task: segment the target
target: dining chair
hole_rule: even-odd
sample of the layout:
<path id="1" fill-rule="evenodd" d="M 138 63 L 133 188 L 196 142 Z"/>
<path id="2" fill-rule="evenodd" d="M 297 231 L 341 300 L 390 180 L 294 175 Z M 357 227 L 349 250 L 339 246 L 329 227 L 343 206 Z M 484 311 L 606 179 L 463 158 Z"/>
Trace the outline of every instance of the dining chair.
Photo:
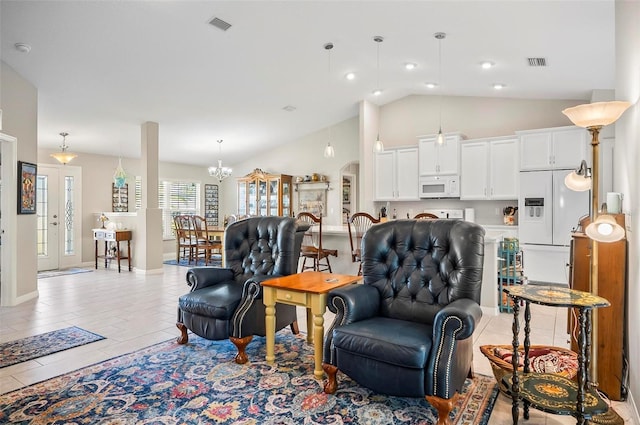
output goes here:
<path id="1" fill-rule="evenodd" d="M 364 212 L 356 212 L 347 220 L 350 245 L 351 248 L 352 262 L 359 262 L 358 275 L 362 275 L 362 267 L 361 262 L 362 258 L 361 253 L 361 245 L 362 237 L 371 226 L 380 222 L 380 220 L 375 218 L 369 214 Z"/>
<path id="2" fill-rule="evenodd" d="M 214 240 L 209 234 L 205 217 L 194 215 L 191 216 L 195 239 L 195 258 L 198 259 L 203 258 L 206 266 L 212 259 L 212 251 L 221 249 L 222 243 L 220 240 Z"/>
<path id="3" fill-rule="evenodd" d="M 194 256 L 196 241 L 191 232 L 192 221 L 190 215 L 177 215 L 173 217 L 177 245 L 176 260 L 179 264 L 180 258 L 187 259 L 189 265 L 194 260 Z"/>
<path id="4" fill-rule="evenodd" d="M 305 233 L 302 244 L 300 256 L 304 258 L 300 272 L 307 270 L 332 272 L 329 256 L 337 257 L 337 250 L 323 248 L 322 243 L 322 215 L 318 216 L 308 212 L 302 212 L 297 215 L 297 220 L 309 225 L 309 229 Z M 307 259 L 312 260 L 312 265 L 307 267 L 306 263 Z M 326 260 L 324 264 L 321 263 L 322 260 Z"/>
<path id="5" fill-rule="evenodd" d="M 436 215 L 429 213 L 422 212 L 424 213 L 419 213 L 414 216 L 414 219 L 437 219 L 440 218 Z"/>

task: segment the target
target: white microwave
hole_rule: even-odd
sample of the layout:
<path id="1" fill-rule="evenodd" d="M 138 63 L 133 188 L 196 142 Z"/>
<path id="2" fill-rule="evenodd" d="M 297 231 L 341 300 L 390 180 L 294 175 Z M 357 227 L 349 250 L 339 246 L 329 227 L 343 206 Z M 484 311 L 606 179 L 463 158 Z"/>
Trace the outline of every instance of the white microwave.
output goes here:
<path id="1" fill-rule="evenodd" d="M 435 175 L 433 176 L 420 176 L 419 181 L 419 198 L 459 198 L 460 194 L 459 175 Z"/>

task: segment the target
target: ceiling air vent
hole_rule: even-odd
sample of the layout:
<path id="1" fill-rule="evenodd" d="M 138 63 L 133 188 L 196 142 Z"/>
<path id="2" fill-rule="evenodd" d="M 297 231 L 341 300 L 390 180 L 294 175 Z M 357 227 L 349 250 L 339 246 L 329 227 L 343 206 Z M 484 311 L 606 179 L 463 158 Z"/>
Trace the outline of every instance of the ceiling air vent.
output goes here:
<path id="1" fill-rule="evenodd" d="M 527 57 L 528 65 L 531 67 L 547 67 L 546 58 L 540 57 L 529 57 L 528 59 Z"/>
<path id="2" fill-rule="evenodd" d="M 213 19 L 209 21 L 209 24 L 215 27 L 224 31 L 227 31 L 231 26 L 232 25 L 219 18 L 215 17 Z"/>

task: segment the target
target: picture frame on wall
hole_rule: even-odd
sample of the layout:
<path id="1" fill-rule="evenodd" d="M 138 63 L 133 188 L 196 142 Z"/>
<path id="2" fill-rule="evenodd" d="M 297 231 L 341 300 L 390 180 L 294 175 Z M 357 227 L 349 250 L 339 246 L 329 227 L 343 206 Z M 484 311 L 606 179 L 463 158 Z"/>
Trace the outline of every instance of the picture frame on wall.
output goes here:
<path id="1" fill-rule="evenodd" d="M 327 213 L 326 208 L 327 188 L 321 188 L 319 189 L 300 189 L 298 192 L 298 212 L 309 212 L 317 216 L 321 216 L 326 217 Z"/>
<path id="2" fill-rule="evenodd" d="M 18 209 L 17 214 L 36 214 L 36 193 L 37 171 L 37 165 L 29 162 L 18 161 L 18 196 L 17 203 Z"/>

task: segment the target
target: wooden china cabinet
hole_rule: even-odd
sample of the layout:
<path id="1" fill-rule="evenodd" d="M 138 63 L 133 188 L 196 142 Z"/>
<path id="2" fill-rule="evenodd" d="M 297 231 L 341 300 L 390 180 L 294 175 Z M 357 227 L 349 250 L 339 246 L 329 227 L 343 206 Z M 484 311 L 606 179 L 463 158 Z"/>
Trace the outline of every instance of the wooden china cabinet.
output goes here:
<path id="1" fill-rule="evenodd" d="M 593 340 L 597 345 L 597 374 L 598 388 L 602 391 L 612 400 L 621 400 L 625 398 L 623 386 L 626 372 L 625 360 L 627 356 L 626 329 L 626 274 L 627 242 L 625 238 L 617 242 L 598 244 L 598 295 L 610 301 L 610 307 L 597 309 L 592 313 L 597 315 L 597 335 L 593 335 Z M 572 289 L 590 292 L 590 271 L 591 239 L 582 232 L 576 232 L 572 234 L 571 251 L 571 268 L 570 283 Z M 576 315 L 569 313 L 569 331 L 572 335 L 571 342 L 571 350 L 578 353 L 578 345 L 573 336 L 573 330 L 576 325 Z M 620 226 L 625 227 L 625 219 L 624 214 L 612 214 Z M 583 230 L 591 222 L 587 216 L 580 222 L 580 226 Z"/>
<path id="2" fill-rule="evenodd" d="M 292 216 L 291 208 L 292 176 L 281 174 L 270 174 L 265 172 L 260 169 L 257 169 L 243 177 L 238 178 L 237 184 L 238 192 L 238 215 L 263 216 Z"/>

